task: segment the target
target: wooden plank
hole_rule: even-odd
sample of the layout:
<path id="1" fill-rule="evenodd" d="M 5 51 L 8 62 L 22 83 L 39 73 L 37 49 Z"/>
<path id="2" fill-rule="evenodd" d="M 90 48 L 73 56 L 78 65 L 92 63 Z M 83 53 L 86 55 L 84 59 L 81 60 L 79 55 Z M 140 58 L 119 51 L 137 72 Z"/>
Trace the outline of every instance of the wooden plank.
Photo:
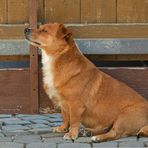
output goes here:
<path id="1" fill-rule="evenodd" d="M 130 68 L 102 68 L 103 71 L 117 79 L 124 82 L 129 86 L 136 90 L 137 92 L 143 96 L 148 100 L 148 78 L 147 80 L 148 74 L 148 68 L 132 68 L 134 69 Z"/>
<path id="2" fill-rule="evenodd" d="M 74 25 L 67 25 L 70 30 L 72 31 L 75 38 L 148 38 L 148 25 L 147 23 L 145 24 L 94 24 L 84 25 L 80 24 Z M 0 39 L 24 39 L 24 35 L 23 31 L 26 26 L 27 28 L 27 25 L 0 25 Z"/>
<path id="3" fill-rule="evenodd" d="M 31 113 L 38 113 L 38 105 L 39 101 L 38 103 L 39 96 L 38 91 L 39 91 L 38 80 L 38 53 L 37 48 L 31 45 L 30 46 L 30 91 L 31 99 L 30 97 L 31 109 Z M 30 28 L 36 28 L 37 26 L 37 1 L 35 0 L 28 0 L 29 2 L 29 15 L 30 13 L 29 18 Z"/>
<path id="4" fill-rule="evenodd" d="M 115 54 L 111 55 L 102 55 L 98 54 L 100 55 L 85 55 L 86 57 L 92 61 L 130 61 L 128 62 L 133 61 L 147 61 L 148 59 L 148 54 L 131 54 L 133 55 L 128 54 L 114 55 Z M 7 55 L 5 56 L 1 55 L 0 57 L 0 61 L 29 61 L 30 58 L 29 55 Z M 40 55 L 39 58 L 39 62 L 41 58 L 41 57 Z"/>
<path id="5" fill-rule="evenodd" d="M 19 24 L 17 25 L 0 25 L 0 39 L 24 39 L 24 29 L 28 26 L 26 25 L 20 24 L 22 25 Z"/>
<path id="6" fill-rule="evenodd" d="M 71 23 L 79 23 L 80 21 L 80 0 L 45 0 L 45 22 L 54 22 Z"/>
<path id="7" fill-rule="evenodd" d="M 148 54 L 137 54 L 133 55 L 132 53 L 132 55 L 128 54 L 129 55 L 125 54 L 124 55 L 122 54 L 120 55 L 85 55 L 89 60 L 94 61 L 130 61 L 128 62 L 133 61 L 147 61 L 148 59 Z"/>
<path id="8" fill-rule="evenodd" d="M 2 24 L 7 23 L 7 0 L 1 0 L 0 3 L 0 23 Z"/>
<path id="9" fill-rule="evenodd" d="M 18 24 L 20 23 L 24 23 L 28 22 L 28 15 L 29 17 L 28 10 L 28 0 L 18 0 L 20 1 L 16 0 L 8 0 L 8 23 Z"/>
<path id="10" fill-rule="evenodd" d="M 120 68 L 114 67 L 115 68 L 104 67 L 100 67 L 99 69 L 115 78 L 125 83 L 129 86 L 134 89 L 140 94 L 146 98 L 148 101 L 148 90 L 147 92 L 148 86 L 148 78 L 147 80 L 148 72 L 148 68 L 126 68 L 128 67 L 123 68 L 119 67 Z M 40 70 L 40 108 L 41 112 L 42 110 L 51 112 L 53 110 L 54 112 L 53 106 L 51 101 L 45 93 L 42 86 L 42 75 Z"/>
<path id="11" fill-rule="evenodd" d="M 81 38 L 147 38 L 148 36 L 148 25 L 146 24 L 90 24 L 88 25 L 76 25 L 78 26 L 72 25 L 68 27 L 70 28 L 73 33 L 74 37 Z"/>
<path id="12" fill-rule="evenodd" d="M 117 22 L 125 22 L 123 23 L 128 22 L 141 23 L 141 22 L 143 23 L 148 22 L 148 1 L 146 0 L 118 0 L 117 3 Z"/>
<path id="13" fill-rule="evenodd" d="M 81 0 L 81 22 L 87 23 L 91 23 L 106 22 L 104 23 L 113 22 L 111 23 L 116 22 L 116 0 L 106 0 L 108 1 L 102 0 Z"/>
<path id="14" fill-rule="evenodd" d="M 44 22 L 44 0 L 37 0 L 38 4 L 37 10 L 38 20 L 40 22 Z"/>
<path id="15" fill-rule="evenodd" d="M 0 78 L 1 76 L 0 83 L 0 113 L 5 113 L 9 114 L 9 113 L 13 114 L 18 113 L 30 113 L 30 91 L 29 74 L 29 70 L 27 69 L 21 69 L 7 70 L 3 69 L 5 70 L 0 70 Z"/>

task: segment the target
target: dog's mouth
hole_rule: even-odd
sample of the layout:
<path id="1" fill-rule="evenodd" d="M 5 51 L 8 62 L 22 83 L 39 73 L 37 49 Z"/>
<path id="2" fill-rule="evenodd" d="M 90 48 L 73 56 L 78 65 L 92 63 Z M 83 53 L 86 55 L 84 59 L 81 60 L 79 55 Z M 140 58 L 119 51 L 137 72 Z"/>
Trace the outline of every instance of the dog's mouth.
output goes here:
<path id="1" fill-rule="evenodd" d="M 41 43 L 40 43 L 36 41 L 34 41 L 28 38 L 25 39 L 31 44 L 37 46 L 41 46 Z"/>

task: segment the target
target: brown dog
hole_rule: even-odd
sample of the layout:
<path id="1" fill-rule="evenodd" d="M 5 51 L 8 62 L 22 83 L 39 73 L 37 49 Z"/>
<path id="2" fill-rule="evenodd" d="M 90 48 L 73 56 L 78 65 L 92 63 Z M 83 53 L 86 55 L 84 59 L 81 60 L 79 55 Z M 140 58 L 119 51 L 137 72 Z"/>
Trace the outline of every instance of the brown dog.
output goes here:
<path id="1" fill-rule="evenodd" d="M 93 135 L 92 140 L 101 142 L 104 141 L 118 139 L 118 138 L 133 135 L 143 135 L 148 136 L 148 103 L 145 99 L 132 89 L 125 84 L 120 82 L 108 75 L 99 70 L 85 57 L 82 54 L 75 44 L 72 36 L 70 31 L 61 24 L 56 23 L 52 24 L 46 24 L 42 26 L 38 29 L 25 29 L 25 33 L 26 39 L 30 41 L 34 45 L 40 48 L 42 52 L 43 74 L 44 87 L 46 92 L 56 105 L 60 107 L 62 112 L 63 122 L 62 126 L 54 128 L 54 132 L 62 132 L 69 131 L 64 135 L 64 139 L 76 139 L 78 135 L 79 131 L 80 123 L 84 125 L 88 131 L 91 131 Z"/>

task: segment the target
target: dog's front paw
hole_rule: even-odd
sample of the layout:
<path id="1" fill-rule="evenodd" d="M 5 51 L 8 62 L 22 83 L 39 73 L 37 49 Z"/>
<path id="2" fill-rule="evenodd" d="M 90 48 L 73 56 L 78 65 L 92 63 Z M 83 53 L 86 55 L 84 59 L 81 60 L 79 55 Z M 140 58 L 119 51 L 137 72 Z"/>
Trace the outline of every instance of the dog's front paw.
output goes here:
<path id="1" fill-rule="evenodd" d="M 62 126 L 56 126 L 58 127 L 54 127 L 53 130 L 54 133 L 63 133 L 67 132 L 67 129 Z"/>
<path id="2" fill-rule="evenodd" d="M 69 131 L 69 132 L 65 134 L 63 138 L 65 139 L 63 140 L 72 140 L 73 141 L 77 139 L 78 135 L 78 133 L 76 132 Z"/>

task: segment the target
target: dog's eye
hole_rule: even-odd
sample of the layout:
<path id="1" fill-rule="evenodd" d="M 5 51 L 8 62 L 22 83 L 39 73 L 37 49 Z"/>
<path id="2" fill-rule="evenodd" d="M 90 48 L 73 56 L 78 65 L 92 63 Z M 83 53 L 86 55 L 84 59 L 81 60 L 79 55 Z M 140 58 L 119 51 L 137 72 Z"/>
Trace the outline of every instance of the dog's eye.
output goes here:
<path id="1" fill-rule="evenodd" d="M 47 30 L 43 29 L 42 32 L 46 32 L 47 34 Z"/>

